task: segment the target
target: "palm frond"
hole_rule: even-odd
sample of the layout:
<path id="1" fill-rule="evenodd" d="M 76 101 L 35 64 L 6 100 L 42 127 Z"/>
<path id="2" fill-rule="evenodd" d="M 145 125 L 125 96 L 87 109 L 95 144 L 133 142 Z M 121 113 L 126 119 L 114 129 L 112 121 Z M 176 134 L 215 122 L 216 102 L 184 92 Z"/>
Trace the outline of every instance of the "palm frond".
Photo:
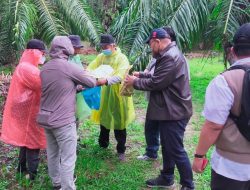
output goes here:
<path id="1" fill-rule="evenodd" d="M 59 35 L 63 35 L 67 34 L 67 33 L 63 27 L 62 24 L 62 20 L 60 20 L 55 16 L 56 14 L 54 10 L 53 10 L 50 2 L 45 0 L 33 0 L 33 1 L 37 8 L 39 17 L 39 32 L 40 34 L 42 39 L 48 43 L 52 40 L 54 36 Z"/>
<path id="2" fill-rule="evenodd" d="M 16 57 L 15 54 L 15 50 L 12 43 L 14 39 L 13 34 L 14 19 L 15 7 L 17 0 L 10 0 L 8 1 L 2 1 L 1 3 L 0 10 L 1 14 L 0 27 L 0 63 L 2 64 L 6 64 L 15 62 Z"/>
<path id="3" fill-rule="evenodd" d="M 54 2 L 59 6 L 61 11 L 63 11 L 64 14 L 67 19 L 71 24 L 71 26 L 73 26 L 75 34 L 78 34 L 85 39 L 89 39 L 92 43 L 97 44 L 99 43 L 99 36 L 103 31 L 103 29 L 99 21 L 94 15 L 93 11 L 84 1 L 78 0 L 70 0 L 72 1 L 64 0 L 58 0 Z"/>
<path id="4" fill-rule="evenodd" d="M 110 29 L 109 32 L 115 36 L 118 43 L 122 40 L 124 35 L 124 31 L 126 30 L 127 25 L 131 24 L 135 20 L 136 20 L 139 10 L 139 7 L 141 0 L 133 0 L 135 1 L 131 1 L 128 8 L 115 20 L 113 25 Z"/>
<path id="5" fill-rule="evenodd" d="M 145 40 L 149 35 L 150 31 L 157 26 L 159 22 L 159 18 L 155 14 L 155 5 L 154 1 L 144 0 L 138 0 L 136 1 L 131 1 L 130 6 L 127 10 L 125 10 L 121 16 L 117 20 L 115 24 L 111 29 L 111 33 L 115 36 L 118 44 L 122 49 L 125 54 L 128 55 L 130 62 L 134 64 L 138 68 L 147 63 L 144 62 L 149 60 L 149 47 L 144 45 Z"/>
<path id="6" fill-rule="evenodd" d="M 225 41 L 231 40 L 236 31 L 239 27 L 242 24 L 250 21 L 250 15 L 248 11 L 249 5 L 250 4 L 248 0 L 220 0 L 214 8 L 211 14 L 211 18 L 208 29 L 207 34 L 207 39 L 213 39 L 213 40 L 218 47 L 220 47 L 224 40 Z"/>
<path id="7" fill-rule="evenodd" d="M 194 38 L 197 38 L 197 34 L 199 34 L 205 26 L 209 13 L 207 4 L 207 0 L 198 0 L 200 1 L 192 0 L 187 0 L 176 2 L 178 1 L 173 1 L 169 0 L 169 3 L 173 5 L 172 10 L 169 15 L 166 19 L 165 25 L 171 26 L 176 33 L 179 47 L 183 49 L 192 47 L 193 43 L 196 39 Z"/>
<path id="8" fill-rule="evenodd" d="M 13 30 L 14 30 L 14 43 L 19 51 L 25 48 L 25 46 L 30 39 L 34 36 L 36 24 L 38 20 L 38 17 L 35 5 L 27 1 L 17 1 L 16 5 L 15 18 L 15 26 Z"/>
<path id="9" fill-rule="evenodd" d="M 167 25 L 172 27 L 176 33 L 179 44 L 179 46 L 184 48 L 191 47 L 197 36 L 204 27 L 207 21 L 209 13 L 207 4 L 207 0 L 201 0 L 197 2 L 196 0 L 158 0 L 156 1 L 136 0 L 131 2 L 129 8 L 125 10 L 117 20 L 111 30 L 112 34 L 116 37 L 119 45 L 125 52 L 129 57 L 130 61 L 138 63 L 139 60 L 148 60 L 144 56 L 149 57 L 146 45 L 144 43 L 145 39 L 149 36 L 150 32 L 153 28 L 157 28 L 162 27 Z M 146 63 L 140 63 L 144 65 Z"/>

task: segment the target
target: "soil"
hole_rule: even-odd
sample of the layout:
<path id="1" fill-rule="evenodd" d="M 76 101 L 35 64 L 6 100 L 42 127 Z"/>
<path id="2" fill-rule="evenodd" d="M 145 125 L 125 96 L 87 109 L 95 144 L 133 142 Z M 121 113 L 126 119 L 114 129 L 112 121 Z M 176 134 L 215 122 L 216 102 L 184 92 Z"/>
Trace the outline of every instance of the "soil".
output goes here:
<path id="1" fill-rule="evenodd" d="M 82 54 L 85 55 L 94 54 L 98 54 L 98 53 L 94 48 L 90 47 L 85 47 L 87 48 L 83 48 L 81 51 Z"/>

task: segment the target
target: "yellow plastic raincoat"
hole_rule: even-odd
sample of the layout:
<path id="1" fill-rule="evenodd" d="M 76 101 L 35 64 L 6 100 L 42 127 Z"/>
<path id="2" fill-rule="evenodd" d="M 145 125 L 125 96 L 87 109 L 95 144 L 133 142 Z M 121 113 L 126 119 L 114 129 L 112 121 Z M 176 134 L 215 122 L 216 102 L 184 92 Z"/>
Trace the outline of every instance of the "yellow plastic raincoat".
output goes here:
<path id="1" fill-rule="evenodd" d="M 132 97 L 121 96 L 119 92 L 120 92 L 121 84 L 120 83 L 107 86 L 102 86 L 101 94 L 101 98 L 100 109 L 97 111 L 92 111 L 91 119 L 95 122 L 104 126 L 105 128 L 110 129 L 122 130 L 126 128 L 135 118 L 135 114 Z M 119 48 L 109 56 L 106 56 L 102 53 L 98 55 L 96 59 L 88 66 L 88 70 L 93 70 L 97 68 L 101 65 L 110 65 L 114 70 L 111 76 L 118 76 L 123 80 L 126 72 L 129 67 L 129 63 L 127 57 L 123 54 L 121 52 Z"/>

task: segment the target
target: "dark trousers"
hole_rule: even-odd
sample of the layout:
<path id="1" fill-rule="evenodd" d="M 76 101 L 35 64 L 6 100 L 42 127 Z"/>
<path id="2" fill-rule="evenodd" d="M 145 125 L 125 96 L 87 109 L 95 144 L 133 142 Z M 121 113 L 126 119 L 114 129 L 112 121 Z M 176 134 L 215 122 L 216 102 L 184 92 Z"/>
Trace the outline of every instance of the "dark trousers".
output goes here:
<path id="1" fill-rule="evenodd" d="M 18 172 L 28 172 L 30 174 L 30 178 L 33 179 L 34 179 L 37 172 L 38 167 L 40 158 L 39 157 L 40 149 L 30 149 L 26 147 L 20 147 L 19 157 Z"/>
<path id="2" fill-rule="evenodd" d="M 126 129 L 122 130 L 114 130 L 115 138 L 117 140 L 117 144 L 116 148 L 118 153 L 124 153 L 126 149 L 125 145 L 126 143 L 126 138 L 127 134 L 126 133 Z M 104 126 L 100 125 L 100 129 L 99 142 L 100 147 L 107 148 L 109 145 L 109 136 L 110 130 L 105 128 Z"/>
<path id="3" fill-rule="evenodd" d="M 158 157 L 158 153 L 160 142 L 160 132 L 158 124 L 158 122 L 154 120 L 150 120 L 146 119 L 145 124 L 145 130 L 146 148 L 146 155 L 152 158 L 156 158 Z"/>
<path id="4" fill-rule="evenodd" d="M 163 176 L 166 180 L 166 181 L 170 182 L 174 180 L 174 173 L 175 165 L 176 165 L 180 175 L 180 183 L 183 187 L 187 187 L 191 189 L 193 189 L 194 188 L 193 177 L 191 166 L 188 156 L 185 150 L 184 151 L 183 141 L 185 129 L 187 125 L 188 121 L 188 119 L 183 119 L 185 120 L 171 121 L 157 121 L 160 129 L 160 136 L 162 149 L 163 163 L 163 169 L 161 172 L 162 178 Z"/>
<path id="5" fill-rule="evenodd" d="M 250 190 L 250 181 L 239 181 L 228 178 L 216 173 L 214 170 L 212 170 L 211 175 L 211 190 Z"/>

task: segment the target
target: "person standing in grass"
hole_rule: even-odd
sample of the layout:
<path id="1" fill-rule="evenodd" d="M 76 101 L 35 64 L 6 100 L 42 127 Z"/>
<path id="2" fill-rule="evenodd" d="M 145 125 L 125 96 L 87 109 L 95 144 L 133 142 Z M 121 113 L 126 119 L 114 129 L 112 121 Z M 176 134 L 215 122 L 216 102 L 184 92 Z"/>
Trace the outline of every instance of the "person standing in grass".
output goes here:
<path id="1" fill-rule="evenodd" d="M 55 190 L 59 189 L 66 190 L 75 190 L 76 188 L 74 182 L 74 173 L 76 158 L 77 134 L 75 120 L 76 122 L 75 115 L 76 93 L 78 84 L 83 86 L 90 87 L 96 86 L 96 79 L 93 77 L 86 71 L 80 69 L 76 66 L 72 65 L 68 62 L 69 56 L 74 55 L 74 49 L 69 38 L 65 36 L 57 36 L 52 40 L 50 54 L 51 60 L 46 63 L 42 68 L 40 73 L 42 88 L 41 104 L 37 119 L 37 120 L 41 127 L 45 128 L 47 143 L 47 154 L 49 175 L 52 180 L 53 186 Z"/>
<path id="2" fill-rule="evenodd" d="M 46 50 L 45 45 L 41 40 L 33 39 L 27 43 L 27 47 L 24 51 L 12 77 L 7 99 L 4 111 L 2 127 L 2 133 L 0 139 L 5 143 L 20 147 L 19 156 L 19 160 L 17 172 L 20 173 L 26 174 L 26 178 L 34 180 L 37 173 L 39 162 L 39 157 L 40 149 L 46 149 L 46 140 L 44 132 L 44 129 L 40 128 L 36 121 L 36 117 L 39 110 L 39 105 L 41 94 L 41 88 L 40 71 L 37 65 L 45 63 L 45 54 Z"/>
<path id="3" fill-rule="evenodd" d="M 125 161 L 126 139 L 127 133 L 126 129 L 129 124 L 135 119 L 135 115 L 132 97 L 121 96 L 120 93 L 121 86 L 121 82 L 125 76 L 126 71 L 129 69 L 129 63 L 127 58 L 116 45 L 114 39 L 111 35 L 107 34 L 103 34 L 101 37 L 100 45 L 102 49 L 102 53 L 98 55 L 96 59 L 88 66 L 88 70 L 93 70 L 97 68 L 102 65 L 107 65 L 111 66 L 114 70 L 112 76 L 105 79 L 99 79 L 101 86 L 102 84 L 101 95 L 101 102 L 99 111 L 92 113 L 97 115 L 97 121 L 100 125 L 99 146 L 106 149 L 109 145 L 109 137 L 110 129 L 114 129 L 115 137 L 117 141 L 117 148 L 118 156 L 121 161 Z"/>
<path id="4" fill-rule="evenodd" d="M 174 177 L 175 165 L 180 173 L 180 184 L 182 185 L 181 190 L 194 190 L 193 176 L 190 162 L 183 145 L 183 139 L 186 126 L 192 114 L 192 105 L 187 63 L 185 58 L 178 48 L 175 42 L 171 42 L 170 36 L 163 28 L 159 28 L 153 30 L 147 41 L 149 43 L 152 50 L 153 56 L 156 60 L 154 75 L 150 75 L 146 78 L 138 78 L 134 76 L 127 76 L 125 82 L 129 86 L 133 86 L 136 90 L 150 91 L 149 106 L 148 104 L 146 119 L 149 120 L 159 127 L 162 150 L 163 162 L 163 169 L 158 177 L 153 179 L 147 180 L 146 183 L 148 187 L 163 187 L 170 188 L 174 187 Z"/>
<path id="5" fill-rule="evenodd" d="M 204 109 L 203 113 L 206 119 L 201 131 L 198 145 L 197 146 L 193 163 L 193 170 L 198 173 L 204 172 L 203 161 L 209 148 L 213 145 L 215 145 L 215 149 L 212 154 L 211 161 L 212 172 L 211 177 L 211 190 L 250 190 L 250 141 L 246 139 L 242 133 L 241 133 L 233 119 L 241 114 L 241 107 L 243 91 L 243 80 L 245 72 L 241 69 L 235 69 L 233 70 L 228 70 L 214 78 L 207 87 L 205 101 Z M 238 66 L 246 66 L 250 67 L 250 22 L 240 27 L 234 36 L 232 47 L 225 49 L 226 58 L 233 67 Z M 250 101 L 249 96 L 247 101 Z M 228 52 L 230 48 L 230 53 Z"/>
<path id="6" fill-rule="evenodd" d="M 158 152 L 160 144 L 160 131 L 159 127 L 156 123 L 146 119 L 145 124 L 145 132 L 146 146 L 146 150 L 145 154 L 141 155 L 136 158 L 139 160 L 156 160 L 158 156 Z M 148 75 L 153 75 L 154 73 L 155 68 L 156 60 L 155 58 L 152 58 L 152 60 L 144 71 L 145 72 L 134 72 L 133 75 L 139 78 L 147 78 Z M 174 31 L 171 27 L 165 26 L 167 27 L 163 27 L 163 28 L 169 35 L 172 42 L 176 42 L 176 36 Z M 149 102 L 150 93 L 151 92 L 146 92 L 146 98 Z"/>

